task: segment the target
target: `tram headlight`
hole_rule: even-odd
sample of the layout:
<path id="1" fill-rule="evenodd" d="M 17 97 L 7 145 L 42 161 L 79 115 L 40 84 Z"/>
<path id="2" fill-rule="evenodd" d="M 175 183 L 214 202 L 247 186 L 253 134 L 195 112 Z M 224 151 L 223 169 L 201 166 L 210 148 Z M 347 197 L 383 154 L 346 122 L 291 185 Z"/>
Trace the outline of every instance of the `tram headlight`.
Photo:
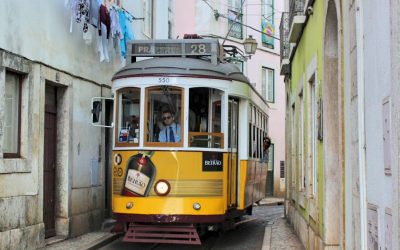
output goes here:
<path id="1" fill-rule="evenodd" d="M 199 203 L 195 202 L 194 204 L 193 202 L 193 209 L 198 210 L 202 209 L 201 208 L 201 205 Z"/>
<path id="2" fill-rule="evenodd" d="M 162 196 L 163 196 L 167 195 L 170 191 L 170 185 L 168 181 L 164 180 L 160 180 L 158 181 L 157 181 L 154 187 L 154 191 L 155 191 L 157 195 Z"/>

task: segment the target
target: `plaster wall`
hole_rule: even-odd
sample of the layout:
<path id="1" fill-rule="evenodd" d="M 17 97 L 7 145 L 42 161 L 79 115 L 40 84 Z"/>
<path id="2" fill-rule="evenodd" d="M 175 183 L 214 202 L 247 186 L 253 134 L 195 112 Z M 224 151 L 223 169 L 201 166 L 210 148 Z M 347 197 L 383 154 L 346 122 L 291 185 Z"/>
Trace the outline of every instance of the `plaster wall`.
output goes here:
<path id="1" fill-rule="evenodd" d="M 294 203 L 293 208 L 298 216 L 308 225 L 309 231 L 314 231 L 308 235 L 312 238 L 320 237 L 319 243 L 315 246 L 330 248 L 337 248 L 337 245 L 326 241 L 325 233 L 331 229 L 325 224 L 327 223 L 325 214 L 329 209 L 324 202 L 325 196 L 325 185 L 327 185 L 324 177 L 325 173 L 324 150 L 323 146 L 326 131 L 323 127 L 323 140 L 316 140 L 316 161 L 317 165 L 316 169 L 317 182 L 312 184 L 317 186 L 315 195 L 312 192 L 311 183 L 312 178 L 310 169 L 312 165 L 309 159 L 311 147 L 308 146 L 308 141 L 310 134 L 308 116 L 310 111 L 308 103 L 310 92 L 310 86 L 308 82 L 314 71 L 316 77 L 314 81 L 317 100 L 324 98 L 323 89 L 325 88 L 323 60 L 324 51 L 323 48 L 324 27 L 325 23 L 320 21 L 325 19 L 327 6 L 325 1 L 315 1 L 313 5 L 313 14 L 309 15 L 300 40 L 297 44 L 295 54 L 291 61 L 291 73 L 290 86 L 287 87 L 289 104 L 291 110 L 286 120 L 286 125 L 290 126 L 291 142 L 291 153 L 287 159 L 292 166 L 287 170 L 291 172 L 286 175 L 292 178 L 289 183 L 293 188 L 290 196 Z M 303 114 L 304 118 L 303 123 L 303 132 L 304 140 L 299 139 L 300 126 L 302 119 L 300 116 L 300 95 L 302 95 L 304 106 Z M 304 159 L 305 169 L 304 177 L 306 187 L 301 189 L 302 178 L 301 175 L 301 160 Z M 306 157 L 302 158 L 300 151 L 300 146 L 304 146 L 304 153 Z M 323 99 L 323 106 L 330 105 Z M 336 233 L 334 237 L 340 237 Z M 292 104 L 294 104 L 294 113 L 293 108 Z"/>
<path id="2" fill-rule="evenodd" d="M 400 163 L 400 86 L 399 82 L 400 78 L 400 34 L 400 1 L 391 1 L 390 11 L 391 21 L 391 61 L 391 87 L 392 99 L 391 112 L 392 122 L 391 127 L 393 132 L 392 141 L 392 164 L 394 166 L 393 171 L 393 190 L 394 188 L 393 197 L 393 224 L 396 225 L 393 229 L 392 240 L 392 246 L 398 246 L 397 249 L 400 249 L 400 208 L 400 169 L 399 171 Z"/>
<path id="3" fill-rule="evenodd" d="M 358 62 L 357 57 L 356 24 L 356 8 L 354 0 L 343 1 L 343 23 L 348 25 L 343 25 L 344 63 L 344 78 L 344 102 L 345 144 L 345 217 L 345 244 L 347 249 L 361 249 L 360 220 L 360 212 L 359 163 L 359 158 L 358 117 L 358 103 L 357 66 Z"/>
<path id="4" fill-rule="evenodd" d="M 390 242 L 393 237 L 393 229 L 398 230 L 398 223 L 393 223 L 393 210 L 397 207 L 395 194 L 397 187 L 394 186 L 394 181 L 393 172 L 397 173 L 398 166 L 393 164 L 391 155 L 393 151 L 393 142 L 396 127 L 390 127 L 389 149 L 384 149 L 383 133 L 384 135 L 384 119 L 383 104 L 385 99 L 389 98 L 389 105 L 393 107 L 391 102 L 396 94 L 391 88 L 391 58 L 393 54 L 391 51 L 391 18 L 390 14 L 391 2 L 383 2 L 377 3 L 373 1 L 365 1 L 364 8 L 364 32 L 363 30 L 364 42 L 365 94 L 365 123 L 366 145 L 366 155 L 367 203 L 377 207 L 378 221 L 378 245 L 383 248 L 387 247 L 388 240 L 394 248 L 394 245 Z M 386 172 L 384 164 L 385 160 L 390 161 L 391 169 L 390 173 Z M 385 150 L 389 151 L 390 155 L 385 157 Z M 389 109 L 389 119 L 392 120 L 390 113 Z M 379 50 L 375 49 L 379 43 Z M 373 34 L 369 30 L 374 30 Z M 387 224 L 391 224 L 388 228 Z"/>
<path id="5" fill-rule="evenodd" d="M 82 24 L 72 23 L 72 33 L 69 32 L 70 24 L 70 13 L 64 5 L 64 1 L 11 1 L 2 1 L 0 11 L 0 97 L 4 92 L 5 70 L 12 70 L 23 74 L 21 112 L 21 157 L 14 159 L 3 159 L 2 143 L 4 114 L 4 97 L 0 99 L 0 249 L 35 249 L 44 246 L 43 199 L 43 165 L 45 86 L 49 84 L 57 87 L 57 141 L 55 225 L 57 235 L 66 237 L 78 235 L 99 228 L 103 220 L 104 200 L 104 142 L 102 129 L 91 126 L 91 98 L 95 96 L 110 96 L 109 84 L 112 74 L 124 64 L 118 52 L 109 46 L 110 62 L 100 62 L 97 51 L 96 30 L 89 24 L 89 32 L 92 36 L 92 42 L 87 45 L 83 39 Z M 124 8 L 137 17 L 143 16 L 143 7 L 134 1 L 123 1 Z M 145 38 L 142 31 L 143 22 L 133 21 L 136 38 Z"/>

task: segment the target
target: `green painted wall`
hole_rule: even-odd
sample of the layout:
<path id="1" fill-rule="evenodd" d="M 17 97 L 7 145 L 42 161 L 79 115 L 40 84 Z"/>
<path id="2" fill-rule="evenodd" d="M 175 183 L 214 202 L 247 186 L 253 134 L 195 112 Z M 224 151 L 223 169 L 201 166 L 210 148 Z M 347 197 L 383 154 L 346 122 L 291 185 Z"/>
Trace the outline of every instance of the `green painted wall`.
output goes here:
<path id="1" fill-rule="evenodd" d="M 304 121 L 304 129 L 303 133 L 304 137 L 305 157 L 309 154 L 309 149 L 307 145 L 308 131 L 309 122 L 307 122 L 308 112 L 308 105 L 309 91 L 307 79 L 307 69 L 315 56 L 317 60 L 317 79 L 315 79 L 317 99 L 319 99 L 322 95 L 323 69 L 323 44 L 324 32 L 325 8 L 323 0 L 316 0 L 313 6 L 314 12 L 309 17 L 300 40 L 291 63 L 290 99 L 290 104 L 295 100 L 296 114 L 296 124 L 299 124 L 300 120 L 299 114 L 300 109 L 299 100 L 299 82 L 303 81 Z M 317 230 L 321 237 L 323 233 L 323 184 L 323 146 L 321 141 L 317 142 L 317 157 L 318 185 L 317 191 L 319 212 L 317 225 L 310 224 L 313 228 L 318 227 Z M 296 208 L 306 221 L 309 222 L 309 208 L 307 200 L 305 203 L 305 209 L 301 208 L 298 203 L 299 199 L 300 164 L 298 154 L 298 131 L 297 129 L 295 138 L 297 138 L 296 143 L 295 155 L 297 156 L 296 179 L 296 189 L 297 197 Z M 311 179 L 311 176 L 306 177 Z M 287 125 L 291 128 L 290 124 Z M 307 164 L 306 169 L 307 172 Z"/>

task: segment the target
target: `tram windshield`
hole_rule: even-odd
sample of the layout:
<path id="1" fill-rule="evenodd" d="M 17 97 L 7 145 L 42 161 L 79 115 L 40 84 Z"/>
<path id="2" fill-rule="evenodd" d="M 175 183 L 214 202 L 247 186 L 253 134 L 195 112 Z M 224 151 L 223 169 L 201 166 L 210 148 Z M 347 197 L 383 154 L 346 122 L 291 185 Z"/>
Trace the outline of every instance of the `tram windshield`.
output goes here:
<path id="1" fill-rule="evenodd" d="M 145 141 L 147 143 L 152 143 L 156 142 L 163 143 L 168 143 L 169 146 L 177 146 L 182 145 L 182 138 L 183 132 L 182 125 L 183 109 L 182 111 L 183 101 L 183 90 L 182 88 L 167 86 L 159 86 L 157 87 L 152 87 L 147 89 L 146 94 L 147 124 L 145 124 L 147 131 Z"/>
<path id="2" fill-rule="evenodd" d="M 221 102 L 223 91 L 207 88 L 191 88 L 189 92 L 189 147 L 216 148 L 223 148 L 223 134 L 221 130 Z"/>
<path id="3" fill-rule="evenodd" d="M 145 92 L 145 99 L 141 102 L 141 88 L 128 87 L 118 90 L 116 94 L 117 98 L 116 133 L 116 146 L 128 147 L 139 146 L 141 138 L 143 138 L 143 146 L 182 147 L 185 141 L 190 148 L 224 148 L 224 137 L 222 119 L 224 106 L 223 101 L 224 92 L 218 89 L 199 87 L 189 88 L 187 104 L 188 110 L 184 111 L 184 88 L 172 86 L 156 86 L 143 89 Z M 140 115 L 141 103 L 144 105 L 144 115 Z M 187 129 L 184 125 L 184 115 L 187 114 Z M 186 130 L 188 134 L 188 138 L 184 138 L 184 131 Z M 140 131 L 141 126 L 144 129 L 142 137 Z"/>
<path id="4" fill-rule="evenodd" d="M 119 133 L 116 138 L 118 138 L 117 145 L 122 146 L 131 146 L 138 145 L 139 141 L 140 109 L 140 88 L 125 88 L 118 91 L 117 98 L 117 103 L 118 111 L 119 115 L 117 123 L 117 130 Z"/>

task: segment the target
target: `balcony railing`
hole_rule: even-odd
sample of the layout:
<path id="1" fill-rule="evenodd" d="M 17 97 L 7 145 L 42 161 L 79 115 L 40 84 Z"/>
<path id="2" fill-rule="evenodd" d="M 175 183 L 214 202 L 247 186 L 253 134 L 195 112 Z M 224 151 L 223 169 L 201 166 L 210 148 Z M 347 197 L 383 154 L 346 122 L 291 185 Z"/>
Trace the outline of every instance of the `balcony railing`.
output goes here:
<path id="1" fill-rule="evenodd" d="M 304 10 L 305 0 L 290 0 L 289 18 L 289 28 L 292 24 L 294 16 L 300 15 L 304 15 Z"/>
<path id="2" fill-rule="evenodd" d="M 290 29 L 289 22 L 289 13 L 287 12 L 283 12 L 282 15 L 280 25 L 280 46 L 281 64 L 283 59 L 288 59 L 289 57 L 290 48 L 289 39 L 289 33 Z"/>
<path id="3" fill-rule="evenodd" d="M 236 10 L 228 9 L 228 30 L 230 27 L 229 36 L 239 39 L 242 39 L 243 29 L 242 20 L 242 16 L 243 16 L 241 12 Z"/>

